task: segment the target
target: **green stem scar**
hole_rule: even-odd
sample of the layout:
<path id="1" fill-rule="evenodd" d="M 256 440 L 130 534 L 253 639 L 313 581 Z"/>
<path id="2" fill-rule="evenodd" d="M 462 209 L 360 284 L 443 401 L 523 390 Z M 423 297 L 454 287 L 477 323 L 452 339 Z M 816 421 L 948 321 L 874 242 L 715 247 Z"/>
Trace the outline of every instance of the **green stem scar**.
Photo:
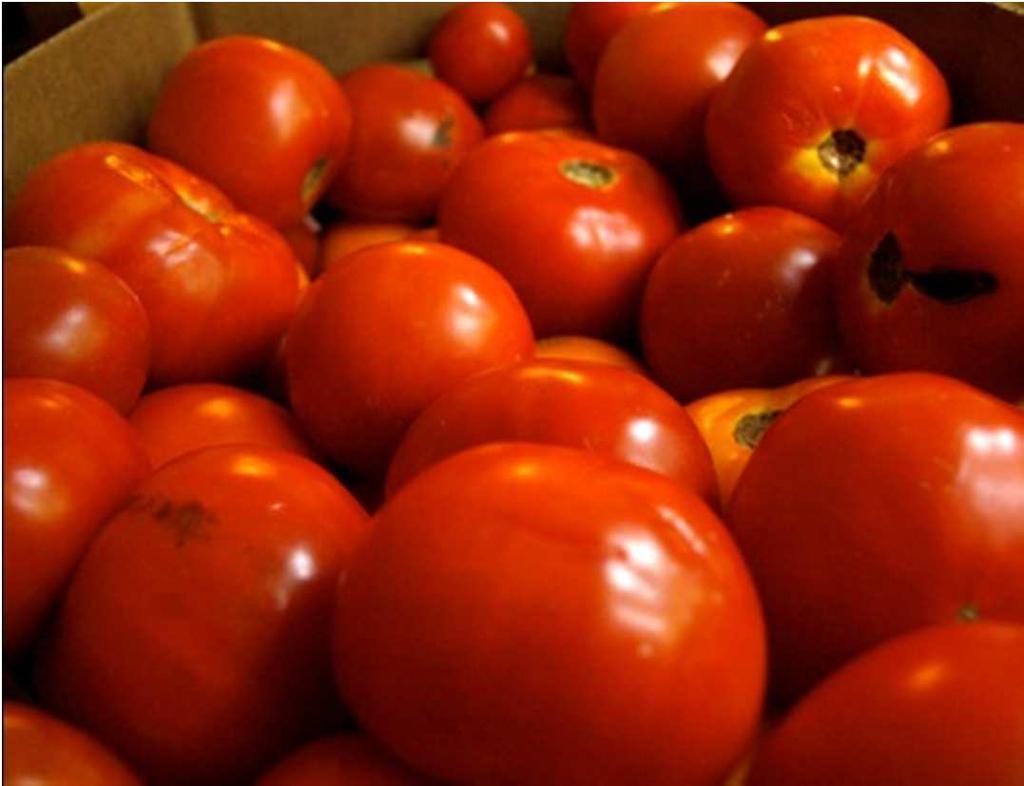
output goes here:
<path id="1" fill-rule="evenodd" d="M 598 190 L 609 187 L 617 178 L 615 171 L 610 167 L 591 161 L 579 159 L 571 159 L 560 162 L 559 168 L 562 175 L 572 182 L 594 190 Z"/>
<path id="2" fill-rule="evenodd" d="M 739 444 L 750 449 L 756 448 L 769 426 L 782 414 L 783 410 L 767 410 L 759 412 L 749 413 L 740 418 L 734 427 L 733 438 Z"/>

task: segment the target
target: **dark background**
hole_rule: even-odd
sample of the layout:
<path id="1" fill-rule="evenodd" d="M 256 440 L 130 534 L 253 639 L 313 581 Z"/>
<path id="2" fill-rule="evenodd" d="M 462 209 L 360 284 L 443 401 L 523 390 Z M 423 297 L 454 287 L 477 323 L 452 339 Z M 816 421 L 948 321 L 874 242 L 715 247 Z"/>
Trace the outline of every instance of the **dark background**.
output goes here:
<path id="1" fill-rule="evenodd" d="M 81 18 L 82 14 L 76 3 L 37 3 L 9 2 L 2 5 L 3 21 L 3 61 L 4 65 Z"/>

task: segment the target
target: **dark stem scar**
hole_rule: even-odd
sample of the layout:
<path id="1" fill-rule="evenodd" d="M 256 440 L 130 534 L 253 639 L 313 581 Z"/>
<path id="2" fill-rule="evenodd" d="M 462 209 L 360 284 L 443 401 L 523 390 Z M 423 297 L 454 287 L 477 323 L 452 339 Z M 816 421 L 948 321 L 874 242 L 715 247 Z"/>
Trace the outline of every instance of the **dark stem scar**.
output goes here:
<path id="1" fill-rule="evenodd" d="M 152 496 L 137 495 L 128 502 L 128 508 L 146 513 L 159 524 L 168 528 L 174 534 L 175 544 L 179 548 L 194 540 L 208 540 L 210 536 L 210 529 L 217 521 L 216 516 L 198 501 L 191 500 L 179 503 L 167 498 Z"/>
<path id="2" fill-rule="evenodd" d="M 819 159 L 825 168 L 841 180 L 848 176 L 864 161 L 866 153 L 866 142 L 857 132 L 851 129 L 840 129 L 832 132 L 818 147 L 818 153 Z"/>
<path id="3" fill-rule="evenodd" d="M 454 118 L 450 115 L 446 115 L 436 127 L 431 142 L 431 146 L 439 148 L 449 148 L 452 144 L 452 132 L 455 122 Z"/>
<path id="4" fill-rule="evenodd" d="M 762 412 L 747 413 L 737 421 L 733 433 L 734 440 L 739 444 L 750 449 L 756 448 L 769 426 L 782 414 L 784 410 L 767 410 Z"/>

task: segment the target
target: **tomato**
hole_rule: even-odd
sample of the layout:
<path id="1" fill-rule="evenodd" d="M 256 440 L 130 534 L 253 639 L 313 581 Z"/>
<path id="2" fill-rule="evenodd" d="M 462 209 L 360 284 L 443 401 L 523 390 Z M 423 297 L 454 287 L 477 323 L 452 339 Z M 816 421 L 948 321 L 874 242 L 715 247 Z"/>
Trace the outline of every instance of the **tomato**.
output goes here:
<path id="1" fill-rule="evenodd" d="M 24 247 L 5 250 L 3 260 L 3 368 L 5 377 L 42 377 L 62 380 L 84 388 L 97 395 L 122 412 L 128 412 L 138 398 L 146 381 L 150 352 L 149 322 L 141 303 L 124 282 L 101 264 L 79 259 L 54 248 Z"/>
<path id="2" fill-rule="evenodd" d="M 561 359 L 605 364 L 619 367 L 641 374 L 646 373 L 642 365 L 632 355 L 616 346 L 600 340 L 582 336 L 563 335 L 550 337 L 537 342 L 534 355 L 540 359 Z"/>
<path id="3" fill-rule="evenodd" d="M 781 208 L 763 207 L 742 210 L 713 219 L 685 233 L 661 255 L 646 285 L 640 319 L 640 332 L 646 361 L 656 379 L 683 402 L 736 387 L 770 387 L 813 375 L 836 350 L 837 339 L 830 295 L 832 269 L 840 242 L 838 235 L 817 221 Z"/>
<path id="4" fill-rule="evenodd" d="M 729 520 L 761 591 L 773 650 L 774 686 L 780 699 L 793 697 L 858 653 L 900 633 L 926 625 L 976 617 L 1024 622 L 1024 413 L 953 379 L 926 374 L 895 374 L 847 382 L 810 393 L 776 421 L 754 453 L 733 494 Z"/>
<path id="5" fill-rule="evenodd" d="M 647 274 L 658 254 L 682 228 L 678 205 L 669 185 L 654 168 L 633 154 L 558 132 L 513 132 L 489 139 L 463 161 L 441 199 L 438 222 L 443 240 L 482 258 L 508 278 L 524 303 L 539 337 L 576 332 L 601 338 L 625 335 L 631 328 Z"/>
<path id="6" fill-rule="evenodd" d="M 572 71 L 578 81 L 587 89 L 591 88 L 598 65 L 605 48 L 619 30 L 632 19 L 643 15 L 656 8 L 676 5 L 672 3 L 641 2 L 575 2 L 571 4 L 563 39 L 563 48 Z"/>
<path id="7" fill-rule="evenodd" d="M 57 380 L 15 379 L 3 383 L 3 589 L 4 651 L 22 654 L 34 640 L 92 537 L 105 519 L 120 506 L 150 468 L 138 436 L 113 408 L 89 392 Z"/>
<path id="8" fill-rule="evenodd" d="M 368 518 L 352 497 L 324 469 L 287 451 L 253 446 L 228 446 L 198 451 L 163 466 L 142 483 L 129 503 L 109 521 L 80 564 L 55 625 L 37 660 L 37 678 L 44 703 L 90 730 L 136 765 L 147 780 L 163 783 L 220 784 L 247 781 L 299 743 L 324 730 L 335 708 L 330 689 L 329 622 L 337 581 L 368 529 Z"/>
<path id="9" fill-rule="evenodd" d="M 606 365 L 559 360 L 534 360 L 471 377 L 459 384 L 428 406 L 407 430 L 389 468 L 388 489 L 391 494 L 428 467 L 449 456 L 476 445 L 506 441 L 546 443 L 592 451 L 664 474 L 713 505 L 717 503 L 714 473 L 708 450 L 686 411 L 667 394 L 642 375 Z"/>
<path id="10" fill-rule="evenodd" d="M 842 331 L 851 355 L 869 372 L 922 369 L 956 376 L 1014 400 L 1024 393 L 1024 124 L 990 123 L 959 127 L 939 135 L 886 172 L 865 207 L 854 217 L 845 239 L 837 269 L 836 296 Z"/>
<path id="11" fill-rule="evenodd" d="M 282 228 L 297 225 L 326 189 L 348 155 L 353 113 L 342 90 L 329 72 L 311 56 L 272 40 L 248 36 L 232 36 L 209 41 L 191 50 L 169 74 L 160 91 L 147 131 L 150 149 L 177 162 L 217 185 L 242 209 Z"/>
<path id="12" fill-rule="evenodd" d="M 219 191 L 173 164 L 134 147 L 116 143 L 93 143 L 74 148 L 37 167 L 10 208 L 7 242 L 13 245 L 52 245 L 108 266 L 138 295 L 149 317 L 152 337 L 151 380 L 157 384 L 241 377 L 260 368 L 297 306 L 299 282 L 295 258 L 279 234 L 261 222 L 235 210 Z"/>
<path id="13" fill-rule="evenodd" d="M 724 775 L 757 726 L 765 667 L 762 623 L 756 595 L 740 557 L 722 524 L 697 496 L 667 477 L 595 454 L 546 445 L 506 444 L 478 447 L 449 458 L 412 480 L 377 513 L 373 533 L 341 585 L 336 615 L 334 668 L 344 697 L 366 728 L 411 765 L 442 780 L 462 783 L 578 786 L 711 784 Z"/>
<path id="14" fill-rule="evenodd" d="M 560 128 L 585 129 L 589 127 L 586 95 L 578 83 L 570 78 L 551 74 L 534 74 L 521 80 L 493 102 L 485 113 L 484 122 L 488 135 L 495 135 L 509 131 Z"/>
<path id="15" fill-rule="evenodd" d="M 141 781 L 111 753 L 85 734 L 61 721 L 27 705 L 5 701 L 3 707 L 3 726 L 4 752 L 3 781 L 6 786 L 141 786 Z"/>
<path id="16" fill-rule="evenodd" d="M 882 645 L 830 677 L 800 703 L 762 748 L 749 782 L 750 786 L 875 786 L 879 784 L 974 786 L 981 784 L 1016 784 L 1024 782 L 1024 682 L 1019 671 L 1024 660 L 1024 626 L 979 623 L 971 625 L 946 625 L 909 634 Z"/>
<path id="17" fill-rule="evenodd" d="M 352 149 L 347 163 L 329 190 L 328 200 L 351 217 L 389 221 L 417 222 L 429 219 L 434 215 L 440 195 L 456 165 L 483 137 L 483 126 L 473 111 L 458 94 L 441 81 L 401 66 L 382 64 L 359 67 L 342 78 L 342 84 L 352 104 L 354 116 Z"/>
<path id="18" fill-rule="evenodd" d="M 529 29 L 517 12 L 503 2 L 471 2 L 458 5 L 446 13 L 432 33 L 429 44 L 429 60 L 437 77 L 450 85 L 469 101 L 479 103 L 489 102 L 505 91 L 524 75 L 532 60 L 532 41 Z"/>
<path id="19" fill-rule="evenodd" d="M 411 224 L 355 221 L 342 221 L 328 228 L 324 238 L 322 271 L 328 270 L 344 258 L 358 250 L 385 243 L 405 240 L 417 230 Z"/>
<path id="20" fill-rule="evenodd" d="M 874 186 L 879 174 L 947 124 L 950 101 L 945 81 L 936 66 L 912 42 L 884 23 L 863 17 L 835 16 L 794 22 L 775 27 L 750 46 L 712 100 L 707 120 L 707 148 L 714 171 L 729 197 L 738 205 L 773 204 L 795 209 L 840 229 Z"/>
<path id="21" fill-rule="evenodd" d="M 316 220 L 308 215 L 299 223 L 282 231 L 282 235 L 291 248 L 294 255 L 308 276 L 313 277 L 319 273 L 320 242 L 321 228 Z"/>
<path id="22" fill-rule="evenodd" d="M 392 759 L 367 737 L 353 734 L 340 734 L 312 742 L 292 754 L 257 781 L 256 786 L 426 786 L 427 780 L 413 773 Z"/>
<path id="23" fill-rule="evenodd" d="M 686 408 L 709 448 L 716 472 L 720 497 L 723 505 L 728 503 L 738 480 L 764 434 L 774 421 L 804 396 L 817 389 L 849 380 L 848 376 L 823 376 L 803 380 L 778 389 L 749 389 L 733 390 L 717 393 L 689 404 Z"/>

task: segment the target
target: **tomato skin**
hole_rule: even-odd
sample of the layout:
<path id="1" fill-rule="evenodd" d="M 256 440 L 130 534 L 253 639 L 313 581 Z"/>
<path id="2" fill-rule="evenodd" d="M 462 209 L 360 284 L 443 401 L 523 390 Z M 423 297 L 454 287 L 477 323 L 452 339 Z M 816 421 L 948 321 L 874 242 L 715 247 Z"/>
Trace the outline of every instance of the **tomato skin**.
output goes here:
<path id="1" fill-rule="evenodd" d="M 290 755 L 257 781 L 256 786 L 427 786 L 428 780 L 411 772 L 387 755 L 368 737 L 352 734 L 339 734 L 312 742 Z"/>
<path id="2" fill-rule="evenodd" d="M 227 446 L 199 451 L 165 465 L 140 485 L 131 502 L 108 522 L 79 565 L 56 623 L 37 660 L 37 680 L 44 703 L 88 729 L 132 761 L 149 781 L 159 783 L 222 784 L 247 781 L 297 744 L 322 731 L 336 707 L 331 699 L 328 635 L 336 582 L 369 528 L 365 512 L 333 477 L 312 462 L 282 450 L 252 446 Z"/>
<path id="3" fill-rule="evenodd" d="M 84 733 L 54 717 L 27 705 L 5 700 L 3 707 L 4 769 L 4 786 L 141 786 L 141 781 L 112 754 Z"/>
<path id="4" fill-rule="evenodd" d="M 241 377 L 260 368 L 296 308 L 300 281 L 294 256 L 280 235 L 258 220 L 235 210 L 220 191 L 175 165 L 132 146 L 116 143 L 91 143 L 74 148 L 38 166 L 11 206 L 7 241 L 14 245 L 51 245 L 106 265 L 136 293 L 149 316 L 152 342 L 151 381 L 160 384 Z"/>
<path id="5" fill-rule="evenodd" d="M 1024 494 L 1024 413 L 954 379 L 927 374 L 908 373 L 878 376 L 831 386 L 806 395 L 772 426 L 753 455 L 733 494 L 728 520 L 759 587 L 769 627 L 774 667 L 773 686 L 780 699 L 792 698 L 855 655 L 884 640 L 914 628 L 970 617 L 1024 622 Z"/>
<path id="6" fill-rule="evenodd" d="M 741 387 L 771 387 L 812 375 L 835 351 L 837 339 L 830 295 L 832 269 L 840 242 L 839 236 L 821 223 L 782 208 L 757 207 L 720 216 L 683 234 L 659 258 L 646 285 L 640 317 L 640 330 L 645 359 L 655 378 L 680 400 L 687 401 L 719 391 Z"/>
<path id="7" fill-rule="evenodd" d="M 707 147 L 712 167 L 728 196 L 736 205 L 773 204 L 794 209 L 841 230 L 869 193 L 881 172 L 947 125 L 950 105 L 948 89 L 938 68 L 909 40 L 880 21 L 861 17 L 835 16 L 791 22 L 771 29 L 749 47 L 712 100 L 707 120 Z M 835 132 L 842 132 L 833 146 L 828 143 Z"/>
<path id="8" fill-rule="evenodd" d="M 58 379 L 84 388 L 104 399 L 123 414 L 129 411 L 138 398 L 145 383 L 149 364 L 150 344 L 148 317 L 137 297 L 121 279 L 100 264 L 73 257 L 56 248 L 22 247 L 4 250 L 3 263 L 4 301 L 3 348 L 4 377 L 34 377 Z"/>
<path id="9" fill-rule="evenodd" d="M 323 252 L 322 272 L 326 271 L 354 252 L 376 245 L 408 239 L 416 230 L 416 226 L 409 224 L 344 220 L 331 226 L 325 234 Z"/>
<path id="10" fill-rule="evenodd" d="M 537 342 L 534 356 L 539 359 L 557 359 L 605 364 L 618 367 L 641 374 L 647 374 L 641 363 L 626 351 L 610 343 L 584 336 L 563 335 L 548 337 Z"/>
<path id="11" fill-rule="evenodd" d="M 586 94 L 577 82 L 567 77 L 549 74 L 534 74 L 524 78 L 495 100 L 488 108 L 484 118 L 485 128 L 489 136 L 511 131 L 563 128 L 589 129 Z"/>
<path id="12" fill-rule="evenodd" d="M 282 236 L 291 248 L 294 255 L 308 277 L 313 278 L 319 273 L 320 243 L 321 228 L 315 219 L 308 215 L 301 222 L 281 232 Z"/>
<path id="13" fill-rule="evenodd" d="M 317 61 L 301 51 L 267 39 L 249 36 L 231 36 L 206 42 L 191 50 L 165 79 L 148 127 L 149 148 L 216 184 L 238 207 L 278 227 L 297 225 L 325 191 L 348 154 L 353 113 L 335 78 Z"/>
<path id="14" fill-rule="evenodd" d="M 921 369 L 956 376 L 1012 400 L 1024 394 L 1024 220 L 1024 124 L 986 123 L 959 127 L 939 135 L 887 171 L 872 196 L 850 224 L 837 265 L 835 292 L 840 325 L 849 352 L 869 372 Z M 991 287 L 950 291 L 948 282 L 935 293 L 928 286 L 929 278 L 942 270 L 947 281 L 952 270 L 966 277 L 988 276 Z"/>
<path id="15" fill-rule="evenodd" d="M 352 147 L 347 163 L 329 190 L 328 201 L 351 217 L 384 221 L 418 222 L 433 218 L 439 197 L 453 170 L 467 153 L 483 139 L 483 127 L 474 112 L 456 92 L 440 81 L 408 68 L 378 63 L 357 68 L 342 78 L 342 85 L 352 105 L 354 118 Z"/>
<path id="16" fill-rule="evenodd" d="M 538 337 L 575 332 L 601 338 L 624 336 L 631 329 L 647 273 L 658 255 L 682 227 L 678 204 L 667 182 L 653 167 L 635 155 L 556 131 L 513 132 L 491 138 L 470 154 L 455 173 L 441 200 L 438 223 L 443 240 L 482 258 L 508 278 L 526 307 Z"/>
<path id="17" fill-rule="evenodd" d="M 973 786 L 980 784 L 1015 784 L 1024 782 L 1024 682 L 1020 678 L 1020 667 L 1024 660 L 1024 626 L 980 622 L 975 624 L 945 625 L 915 632 L 885 643 L 834 674 L 807 696 L 767 741 L 756 760 L 748 786 L 809 786 L 827 783 L 836 786 L 874 786 L 878 784 Z"/>
<path id="18" fill-rule="evenodd" d="M 123 503 L 131 491 L 150 469 L 140 441 L 124 419 L 104 401 L 85 390 L 60 381 L 36 379 L 10 379 L 3 382 L 3 505 L 4 573 L 3 583 L 4 651 L 20 655 L 33 642 L 88 544 L 104 520 Z"/>
<path id="19" fill-rule="evenodd" d="M 597 68 L 605 48 L 619 30 L 631 20 L 643 15 L 660 6 L 671 6 L 675 3 L 637 2 L 573 2 L 570 8 L 564 35 L 563 46 L 568 62 L 577 80 L 588 90 L 592 87 Z"/>

